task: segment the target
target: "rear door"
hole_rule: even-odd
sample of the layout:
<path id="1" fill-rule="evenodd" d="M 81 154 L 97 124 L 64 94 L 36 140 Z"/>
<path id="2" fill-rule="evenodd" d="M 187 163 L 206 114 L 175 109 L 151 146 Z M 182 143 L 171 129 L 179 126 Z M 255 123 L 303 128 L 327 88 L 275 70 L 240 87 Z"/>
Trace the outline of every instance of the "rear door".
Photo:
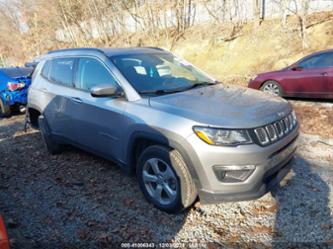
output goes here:
<path id="1" fill-rule="evenodd" d="M 97 58 L 91 57 L 82 57 L 78 59 L 75 81 L 75 85 L 78 90 L 76 109 L 71 114 L 74 129 L 73 132 L 74 140 L 84 147 L 88 148 L 92 151 L 100 154 L 106 157 L 110 157 L 120 160 L 122 147 L 121 145 L 122 141 L 121 138 L 126 124 L 126 120 L 123 115 L 124 108 L 127 101 L 121 98 L 101 97 L 92 97 L 90 93 L 91 88 L 98 85 L 107 85 L 105 84 L 115 85 L 119 87 L 114 77 L 106 65 L 102 61 Z"/>
<path id="2" fill-rule="evenodd" d="M 46 81 L 39 89 L 42 93 L 40 97 L 46 99 L 41 101 L 48 104 L 43 109 L 43 113 L 47 120 L 53 134 L 59 137 L 72 140 L 73 139 L 72 132 L 73 129 L 72 124 L 72 119 L 71 115 L 72 111 L 75 106 L 72 97 L 75 96 L 77 90 L 74 87 L 73 79 L 74 73 L 74 66 L 75 58 L 55 58 L 57 59 L 52 59 L 46 62 L 42 70 L 41 75 Z"/>
<path id="3" fill-rule="evenodd" d="M 290 85 L 292 92 L 305 97 L 322 97 L 326 95 L 329 90 L 329 78 L 328 76 L 330 68 L 332 56 L 332 53 L 322 53 L 306 58 L 297 65 L 298 70 L 293 71 L 289 72 L 293 79 Z"/>

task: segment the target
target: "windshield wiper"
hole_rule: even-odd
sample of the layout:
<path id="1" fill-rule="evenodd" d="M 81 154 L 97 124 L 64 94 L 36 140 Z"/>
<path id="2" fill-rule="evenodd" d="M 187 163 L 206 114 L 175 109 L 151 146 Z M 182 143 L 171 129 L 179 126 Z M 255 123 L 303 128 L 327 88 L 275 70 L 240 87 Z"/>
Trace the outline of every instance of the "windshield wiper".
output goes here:
<path id="1" fill-rule="evenodd" d="M 215 82 L 197 82 L 195 83 L 187 89 L 195 88 L 201 86 L 207 86 L 219 84 L 217 82 L 213 83 Z"/>
<path id="2" fill-rule="evenodd" d="M 177 89 L 159 89 L 157 90 L 147 90 L 139 91 L 140 94 L 162 94 L 175 93 L 180 91 Z"/>
<path id="3" fill-rule="evenodd" d="M 185 91 L 199 87 L 214 85 L 218 84 L 219 83 L 207 82 L 197 82 L 187 87 L 185 87 L 177 90 L 180 91 Z"/>
<path id="4" fill-rule="evenodd" d="M 167 89 L 149 90 L 145 90 L 138 92 L 141 94 L 165 94 L 181 92 L 189 90 L 197 87 L 204 86 L 215 85 L 219 83 L 207 82 L 197 82 L 187 87 L 178 88 L 172 89 Z"/>

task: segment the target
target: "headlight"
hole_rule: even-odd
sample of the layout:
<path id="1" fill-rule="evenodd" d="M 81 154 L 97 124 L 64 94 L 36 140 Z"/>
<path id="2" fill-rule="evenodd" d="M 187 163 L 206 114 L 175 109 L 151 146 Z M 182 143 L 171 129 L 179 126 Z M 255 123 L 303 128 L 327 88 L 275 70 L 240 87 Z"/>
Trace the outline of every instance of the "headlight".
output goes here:
<path id="1" fill-rule="evenodd" d="M 218 128 L 200 127 L 197 126 L 193 128 L 197 136 L 204 141 L 209 144 L 214 145 L 219 145 L 234 146 L 242 144 L 251 144 L 252 140 L 250 136 L 249 135 L 247 130 L 242 130 L 220 129 Z"/>
<path id="2" fill-rule="evenodd" d="M 296 125 L 297 121 L 297 117 L 295 111 L 293 110 L 291 114 L 292 118 L 293 125 Z"/>

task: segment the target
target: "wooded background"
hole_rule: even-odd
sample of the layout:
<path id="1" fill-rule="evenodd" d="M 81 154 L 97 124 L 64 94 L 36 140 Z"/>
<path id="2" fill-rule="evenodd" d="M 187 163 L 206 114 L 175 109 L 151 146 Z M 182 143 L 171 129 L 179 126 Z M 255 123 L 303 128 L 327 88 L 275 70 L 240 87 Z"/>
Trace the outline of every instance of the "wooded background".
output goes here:
<path id="1" fill-rule="evenodd" d="M 333 0 L 196 0 L 79 0 L 0 0 L 0 65 L 10 64 L 32 58 L 52 49 L 68 47 L 98 46 L 102 47 L 123 46 L 155 45 L 161 40 L 165 41 L 165 45 L 168 49 L 172 49 L 174 44 L 180 39 L 188 28 L 205 23 L 209 23 L 221 25 L 228 23 L 234 24 L 234 32 L 237 32 L 237 27 L 249 21 L 256 21 L 260 24 L 263 20 L 271 18 L 281 18 L 281 26 L 286 26 L 287 15 L 296 15 L 299 20 L 299 32 L 306 47 L 306 35 L 305 31 L 307 14 L 315 12 L 333 10 Z"/>

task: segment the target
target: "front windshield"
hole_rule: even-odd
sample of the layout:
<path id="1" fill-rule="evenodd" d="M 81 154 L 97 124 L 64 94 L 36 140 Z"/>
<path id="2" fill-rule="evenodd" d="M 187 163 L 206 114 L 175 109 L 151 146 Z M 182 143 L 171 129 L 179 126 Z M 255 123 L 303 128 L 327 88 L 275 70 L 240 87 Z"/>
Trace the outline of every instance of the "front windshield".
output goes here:
<path id="1" fill-rule="evenodd" d="M 184 89 L 188 89 L 194 86 L 212 84 L 216 82 L 213 79 L 196 69 L 189 63 L 176 57 L 169 53 L 147 53 L 143 54 L 135 54 L 116 56 L 110 58 L 116 66 L 134 88 L 140 93 L 152 93 L 158 91 L 172 92 Z"/>

